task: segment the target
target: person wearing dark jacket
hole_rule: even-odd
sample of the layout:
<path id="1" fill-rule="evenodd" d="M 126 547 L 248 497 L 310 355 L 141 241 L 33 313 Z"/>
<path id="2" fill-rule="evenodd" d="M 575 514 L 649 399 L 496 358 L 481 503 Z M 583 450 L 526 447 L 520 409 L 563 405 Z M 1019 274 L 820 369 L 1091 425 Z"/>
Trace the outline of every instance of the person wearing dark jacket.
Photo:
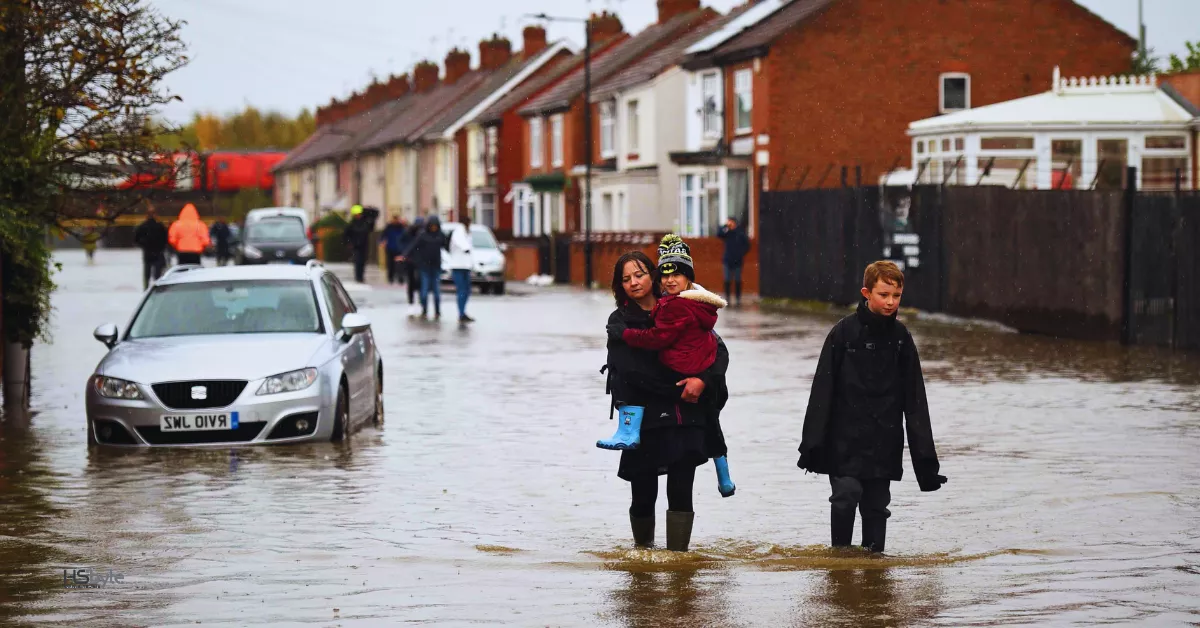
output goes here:
<path id="1" fill-rule="evenodd" d="M 232 233 L 228 225 L 222 217 L 218 217 L 210 229 L 210 237 L 213 243 L 217 266 L 224 266 L 232 257 L 231 247 Z"/>
<path id="2" fill-rule="evenodd" d="M 798 466 L 810 472 L 829 475 L 831 487 L 831 537 L 834 548 L 851 545 L 856 507 L 862 515 L 862 546 L 874 552 L 884 552 L 891 481 L 901 481 L 905 431 L 915 474 L 922 492 L 937 491 L 947 479 L 940 474 L 919 357 L 912 336 L 896 318 L 904 284 L 904 275 L 893 262 L 876 262 L 866 267 L 862 291 L 863 299 L 856 312 L 837 323 L 827 337 L 820 355 L 805 416 Z"/>
<path id="3" fill-rule="evenodd" d="M 622 451 L 617 475 L 630 483 L 632 496 L 629 516 L 635 544 L 640 547 L 652 546 L 655 534 L 655 506 L 658 494 L 659 475 L 667 475 L 667 549 L 687 552 L 694 518 L 692 495 L 696 467 L 727 452 L 718 416 L 728 397 L 725 375 L 729 362 L 729 355 L 724 343 L 719 341 L 716 363 L 696 377 L 684 377 L 664 366 L 654 351 L 635 349 L 621 340 L 609 339 L 607 360 L 608 390 L 612 397 L 611 408 L 633 405 L 644 408 L 640 447 Z M 660 296 L 654 263 L 638 250 L 622 255 L 615 266 L 612 286 L 617 308 L 609 317 L 609 325 L 619 324 L 630 329 L 647 329 L 653 326 L 650 314 Z"/>
<path id="4" fill-rule="evenodd" d="M 442 266 L 441 252 L 448 246 L 448 239 L 441 230 L 438 216 L 429 216 L 424 223 L 424 228 L 414 239 L 402 255 L 404 260 L 415 266 L 420 278 L 421 317 L 428 317 L 428 303 L 431 293 L 436 318 L 440 318 L 440 282 Z"/>
<path id="5" fill-rule="evenodd" d="M 416 314 L 412 310 L 417 307 L 415 298 L 420 288 L 420 281 L 418 269 L 411 261 L 404 259 L 402 253 L 400 262 L 406 279 L 408 301 L 410 308 L 410 314 Z M 408 229 L 403 251 L 407 250 L 425 228 L 425 219 L 421 217 L 416 217 Z"/>
<path id="6" fill-rule="evenodd" d="M 373 226 L 369 221 L 361 205 L 356 205 L 351 208 L 352 222 L 344 229 L 344 237 L 351 250 L 354 267 L 355 281 L 359 283 L 365 283 L 365 268 L 369 251 L 370 236 L 373 231 Z"/>
<path id="7" fill-rule="evenodd" d="M 724 287 L 726 301 L 733 303 L 731 296 L 731 283 L 736 291 L 736 305 L 741 306 L 742 284 L 742 279 L 744 260 L 750 249 L 749 239 L 744 229 L 740 227 L 736 219 L 730 217 L 726 224 L 719 230 L 718 235 L 724 242 L 723 264 L 725 276 Z"/>
<path id="8" fill-rule="evenodd" d="M 166 264 L 166 258 L 165 254 L 168 243 L 168 229 L 156 219 L 156 211 L 153 207 L 146 209 L 146 219 L 135 229 L 134 238 L 136 245 L 142 250 L 143 268 L 143 289 L 148 289 L 151 281 L 157 281 L 164 271 Z"/>
<path id="9" fill-rule="evenodd" d="M 404 284 L 405 276 L 403 272 L 404 262 L 400 261 L 400 257 L 410 243 L 409 228 L 398 215 L 393 215 L 391 220 L 382 232 L 381 236 L 385 243 L 387 273 L 388 283 L 393 284 L 399 282 Z"/>

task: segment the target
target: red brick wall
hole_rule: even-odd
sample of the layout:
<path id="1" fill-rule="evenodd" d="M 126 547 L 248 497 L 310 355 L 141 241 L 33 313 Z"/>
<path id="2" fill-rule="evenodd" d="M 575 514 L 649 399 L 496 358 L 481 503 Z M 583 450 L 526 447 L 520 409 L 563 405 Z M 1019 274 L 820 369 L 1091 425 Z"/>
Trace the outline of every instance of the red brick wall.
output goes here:
<path id="1" fill-rule="evenodd" d="M 468 196 L 468 136 L 465 127 L 457 132 L 454 139 L 457 150 L 456 178 L 454 185 L 456 197 L 454 206 L 457 210 L 456 215 L 451 218 L 455 220 L 461 220 L 461 214 L 467 212 Z"/>
<path id="2" fill-rule="evenodd" d="M 506 200 L 514 183 L 521 181 L 528 160 L 524 121 L 512 110 L 504 115 L 498 131 L 497 170 L 496 178 L 497 184 L 497 219 L 498 231 L 511 234 L 513 229 L 513 204 L 511 200 Z"/>
<path id="3" fill-rule="evenodd" d="M 864 181 L 873 181 L 898 158 L 903 168 L 911 160 L 910 138 L 904 134 L 910 122 L 938 115 L 939 73 L 960 70 L 971 74 L 970 96 L 972 108 L 1048 91 L 1054 66 L 1061 66 L 1064 76 L 1127 74 L 1136 42 L 1071 0 L 842 0 L 808 23 L 791 30 L 774 43 L 766 59 L 775 80 L 769 95 L 770 120 L 771 184 L 785 166 L 794 175 L 810 165 L 815 172 L 807 186 L 831 163 L 864 166 Z"/>
<path id="4" fill-rule="evenodd" d="M 714 292 L 722 292 L 724 278 L 722 260 L 724 249 L 723 241 L 716 238 L 696 238 L 686 240 L 691 248 L 697 283 Z M 640 250 L 653 260 L 657 258 L 657 244 L 663 234 L 655 234 L 650 244 L 632 244 L 625 242 L 593 242 L 593 279 L 603 287 L 611 282 L 613 268 L 620 256 L 631 250 Z M 751 241 L 751 249 L 744 262 L 743 278 L 745 294 L 758 294 L 759 287 L 758 239 Z M 577 285 L 583 285 L 585 267 L 584 242 L 573 242 L 571 248 L 571 283 Z"/>

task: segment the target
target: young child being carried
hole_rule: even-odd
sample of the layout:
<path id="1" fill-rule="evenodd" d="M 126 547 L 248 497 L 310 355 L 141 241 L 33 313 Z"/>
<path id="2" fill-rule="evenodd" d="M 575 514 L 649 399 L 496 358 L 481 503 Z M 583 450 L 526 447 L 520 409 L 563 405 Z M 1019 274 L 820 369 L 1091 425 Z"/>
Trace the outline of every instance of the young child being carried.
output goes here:
<path id="1" fill-rule="evenodd" d="M 663 238 L 658 248 L 658 267 L 663 295 L 651 313 L 654 326 L 648 329 L 629 329 L 614 324 L 608 328 L 610 339 L 622 341 L 635 348 L 657 351 L 662 364 L 685 377 L 697 376 L 707 370 L 716 360 L 718 344 L 714 331 L 720 309 L 727 306 L 726 300 L 695 283 L 695 274 L 689 246 L 677 235 L 669 234 Z M 596 446 L 607 449 L 635 449 L 640 441 L 640 429 L 632 424 L 640 424 L 640 417 L 622 416 L 622 426 L 631 418 L 625 439 L 620 430 L 613 439 L 598 442 Z M 715 459 L 721 494 L 731 496 L 736 488 L 729 476 L 727 459 L 722 456 Z M 627 405 L 622 413 L 637 413 L 642 409 Z"/>

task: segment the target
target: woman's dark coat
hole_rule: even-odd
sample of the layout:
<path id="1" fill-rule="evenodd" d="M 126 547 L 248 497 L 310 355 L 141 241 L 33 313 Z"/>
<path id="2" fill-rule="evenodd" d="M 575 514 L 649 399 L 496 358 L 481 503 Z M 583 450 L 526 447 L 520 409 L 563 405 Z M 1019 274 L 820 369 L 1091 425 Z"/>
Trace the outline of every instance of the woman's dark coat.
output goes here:
<path id="1" fill-rule="evenodd" d="M 864 479 L 900 480 L 903 472 L 902 458 L 906 428 L 914 470 L 921 485 L 935 481 L 940 467 L 935 449 L 919 356 L 911 335 L 895 316 L 887 317 L 872 313 L 863 300 L 856 313 L 841 320 L 830 332 L 824 344 L 814 378 L 804 423 L 799 466 L 811 472 Z"/>
<path id="2" fill-rule="evenodd" d="M 425 221 L 423 230 L 419 231 L 402 255 L 418 269 L 426 271 L 440 270 L 442 265 L 441 251 L 448 245 L 448 239 L 445 233 L 440 230 L 440 223 L 437 217 L 430 217 Z M 435 231 L 434 227 L 439 227 Z"/>

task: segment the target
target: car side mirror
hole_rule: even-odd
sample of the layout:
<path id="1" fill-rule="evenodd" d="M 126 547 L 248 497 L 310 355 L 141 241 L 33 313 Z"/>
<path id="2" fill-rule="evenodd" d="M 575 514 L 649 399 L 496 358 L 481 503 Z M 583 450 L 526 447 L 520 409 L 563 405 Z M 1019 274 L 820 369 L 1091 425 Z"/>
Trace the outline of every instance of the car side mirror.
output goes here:
<path id="1" fill-rule="evenodd" d="M 502 252 L 507 252 L 509 248 L 508 244 L 506 243 L 499 243 L 499 250 Z"/>
<path id="2" fill-rule="evenodd" d="M 96 339 L 104 344 L 110 349 L 114 347 L 117 342 L 119 331 L 115 324 L 107 323 L 99 326 L 95 329 L 93 334 Z"/>
<path id="3" fill-rule="evenodd" d="M 343 316 L 342 325 L 344 338 L 349 338 L 362 333 L 370 329 L 371 323 L 367 317 L 358 313 L 348 313 Z"/>

